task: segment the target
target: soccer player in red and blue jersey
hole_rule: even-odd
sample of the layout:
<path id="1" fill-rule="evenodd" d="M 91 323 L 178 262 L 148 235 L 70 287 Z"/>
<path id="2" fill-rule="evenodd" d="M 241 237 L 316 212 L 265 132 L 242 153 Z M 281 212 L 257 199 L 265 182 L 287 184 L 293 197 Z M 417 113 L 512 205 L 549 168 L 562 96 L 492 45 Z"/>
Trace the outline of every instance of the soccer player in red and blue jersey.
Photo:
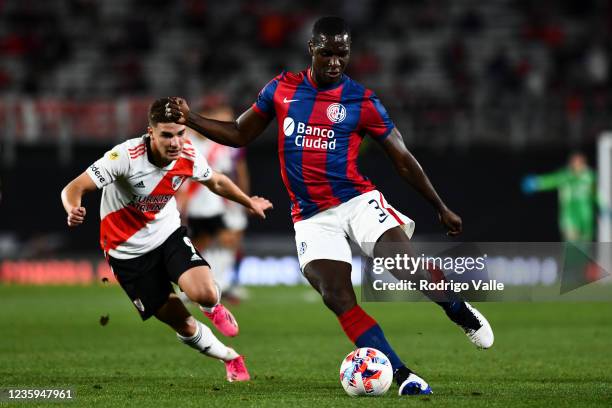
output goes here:
<path id="1" fill-rule="evenodd" d="M 168 117 L 195 130 L 218 143 L 236 147 L 246 145 L 259 136 L 276 116 L 278 127 L 278 151 L 282 178 L 290 198 L 299 262 L 304 276 L 321 295 L 325 305 L 335 313 L 345 333 L 357 347 L 374 347 L 390 358 L 400 395 L 431 394 L 429 385 L 405 365 L 389 344 L 377 322 L 358 305 L 351 281 L 351 253 L 347 237 L 357 244 L 369 257 L 385 254 L 390 243 L 401 244 L 410 255 L 409 241 L 414 229 L 414 222 L 392 207 L 370 181 L 359 172 L 357 165 L 359 146 L 366 134 L 381 144 L 402 177 L 432 204 L 449 235 L 454 236 L 462 232 L 462 219 L 448 208 L 436 192 L 420 165 L 408 150 L 385 109 L 374 93 L 344 74 L 350 56 L 351 38 L 349 28 L 343 19 L 336 17 L 324 17 L 315 22 L 308 48 L 313 61 L 309 68 L 299 73 L 284 72 L 268 83 L 261 91 L 255 103 L 234 122 L 224 122 L 208 119 L 190 111 L 186 101 L 180 98 L 171 98 L 166 110 Z M 460 326 L 476 346 L 488 349 L 493 343 L 493 333 L 488 322 L 475 308 L 451 295 L 447 294 L 433 299 L 442 307 L 451 320 Z M 435 281 L 431 273 L 420 271 L 419 275 Z"/>

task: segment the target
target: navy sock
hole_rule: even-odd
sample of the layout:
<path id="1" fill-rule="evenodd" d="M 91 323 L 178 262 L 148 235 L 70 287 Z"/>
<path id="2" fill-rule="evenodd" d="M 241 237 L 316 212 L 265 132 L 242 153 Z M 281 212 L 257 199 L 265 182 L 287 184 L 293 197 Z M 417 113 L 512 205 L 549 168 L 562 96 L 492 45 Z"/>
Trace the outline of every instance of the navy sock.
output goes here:
<path id="1" fill-rule="evenodd" d="M 452 300 L 454 301 L 446 302 L 436 302 L 439 306 L 443 308 L 447 313 L 455 313 L 460 309 L 462 304 L 463 304 L 463 301 L 459 300 Z"/>
<path id="2" fill-rule="evenodd" d="M 344 331 L 354 344 L 358 347 L 372 347 L 384 353 L 389 359 L 394 371 L 405 366 L 387 341 L 382 330 L 373 318 L 366 314 L 360 306 L 356 306 L 339 316 L 339 320 Z"/>
<path id="3" fill-rule="evenodd" d="M 372 347 L 384 353 L 389 359 L 394 371 L 405 365 L 400 359 L 386 339 L 382 330 L 378 324 L 375 324 L 356 339 L 355 344 L 358 347 Z"/>

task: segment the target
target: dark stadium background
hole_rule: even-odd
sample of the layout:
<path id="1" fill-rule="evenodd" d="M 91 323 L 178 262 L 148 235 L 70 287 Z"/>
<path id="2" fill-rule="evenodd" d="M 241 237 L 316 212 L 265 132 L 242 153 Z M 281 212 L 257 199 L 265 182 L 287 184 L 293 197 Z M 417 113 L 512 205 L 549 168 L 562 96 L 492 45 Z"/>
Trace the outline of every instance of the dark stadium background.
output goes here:
<path id="1" fill-rule="evenodd" d="M 464 240 L 495 241 L 558 241 L 555 193 L 526 197 L 520 193 L 520 180 L 525 174 L 558 169 L 572 150 L 581 149 L 593 160 L 598 134 L 610 126 L 610 31 L 612 27 L 612 5 L 605 1 L 367 1 L 324 2 L 172 1 L 94 1 L 88 0 L 0 1 L 0 127 L 2 199 L 0 206 L 0 256 L 43 255 L 65 252 L 97 250 L 97 197 L 88 197 L 89 222 L 69 235 L 59 197 L 62 186 L 115 143 L 139 135 L 145 126 L 144 109 L 155 98 L 168 95 L 184 95 L 195 107 L 212 99 L 228 101 L 239 113 L 248 108 L 263 85 L 282 70 L 301 70 L 309 64 L 305 45 L 313 19 L 323 14 L 340 14 L 349 20 L 353 29 L 353 48 L 349 74 L 377 92 L 408 143 L 449 205 L 465 218 Z M 287 196 L 279 178 L 274 124 L 248 151 L 254 192 L 270 197 L 277 207 L 266 222 L 252 221 L 248 238 L 292 235 Z M 418 237 L 444 239 L 432 209 L 396 176 L 390 164 L 372 142 L 364 151 L 359 165 L 397 207 L 416 220 Z"/>

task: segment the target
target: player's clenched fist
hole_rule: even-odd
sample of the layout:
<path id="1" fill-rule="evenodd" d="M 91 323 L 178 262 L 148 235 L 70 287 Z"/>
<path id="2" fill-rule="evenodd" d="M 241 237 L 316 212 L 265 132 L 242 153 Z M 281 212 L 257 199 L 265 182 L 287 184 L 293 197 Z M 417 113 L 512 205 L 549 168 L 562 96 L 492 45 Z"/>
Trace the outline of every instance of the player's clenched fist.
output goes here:
<path id="1" fill-rule="evenodd" d="M 268 200 L 264 198 L 257 196 L 251 196 L 251 207 L 249 208 L 249 212 L 260 217 L 260 218 L 266 219 L 265 211 L 273 208 L 272 203 Z"/>
<path id="2" fill-rule="evenodd" d="M 440 221 L 448 230 L 447 235 L 451 236 L 455 236 L 459 235 L 462 231 L 462 219 L 456 214 L 448 208 L 444 208 L 439 214 Z"/>
<path id="3" fill-rule="evenodd" d="M 165 111 L 166 117 L 179 124 L 185 124 L 190 110 L 188 105 L 184 98 L 177 97 L 171 97 L 167 103 L 166 102 Z"/>
<path id="4" fill-rule="evenodd" d="M 86 209 L 83 207 L 75 207 L 68 213 L 67 222 L 68 226 L 73 227 L 75 227 L 82 224 L 84 221 L 86 213 Z"/>

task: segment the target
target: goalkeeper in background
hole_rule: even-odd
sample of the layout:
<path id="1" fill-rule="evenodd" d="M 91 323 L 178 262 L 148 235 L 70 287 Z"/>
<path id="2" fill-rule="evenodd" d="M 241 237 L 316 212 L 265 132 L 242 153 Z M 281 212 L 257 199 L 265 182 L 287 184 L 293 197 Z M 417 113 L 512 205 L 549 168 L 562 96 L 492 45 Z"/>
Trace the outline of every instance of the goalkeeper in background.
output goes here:
<path id="1" fill-rule="evenodd" d="M 586 242 L 593 241 L 594 235 L 595 209 L 597 201 L 596 184 L 596 174 L 588 165 L 585 155 L 577 152 L 572 154 L 569 158 L 567 167 L 555 172 L 539 175 L 531 175 L 524 178 L 522 182 L 522 189 L 524 193 L 529 194 L 540 191 L 558 190 L 559 206 L 559 227 L 563 241 L 578 242 Z"/>

